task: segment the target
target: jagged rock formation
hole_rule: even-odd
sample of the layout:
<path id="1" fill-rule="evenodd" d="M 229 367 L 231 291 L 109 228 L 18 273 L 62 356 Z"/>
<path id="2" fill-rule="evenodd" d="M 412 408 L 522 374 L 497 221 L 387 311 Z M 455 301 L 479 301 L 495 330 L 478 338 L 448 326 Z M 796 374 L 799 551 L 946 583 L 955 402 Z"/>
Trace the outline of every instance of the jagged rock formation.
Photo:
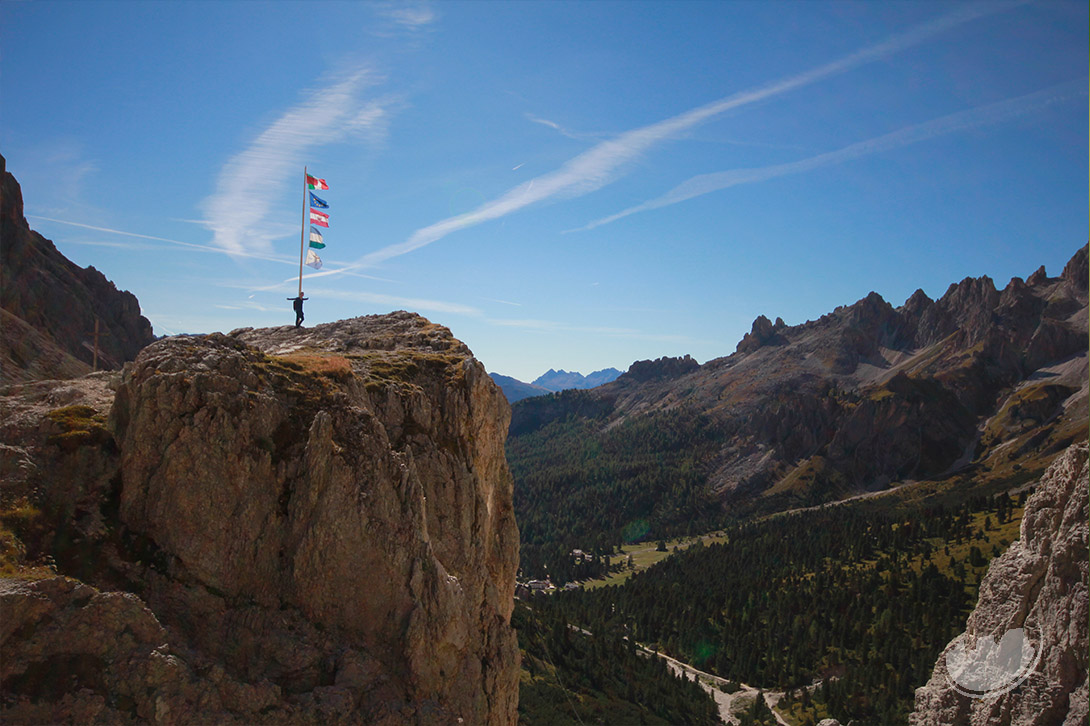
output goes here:
<path id="1" fill-rule="evenodd" d="M 699 363 L 688 355 L 681 357 L 663 357 L 658 359 L 637 361 L 632 364 L 622 377 L 627 381 L 634 381 L 643 382 L 655 380 L 666 380 L 678 378 L 699 369 Z"/>
<path id="2" fill-rule="evenodd" d="M 984 494 L 1017 486 L 1039 475 L 1064 448 L 1087 435 L 1087 378 L 1088 320 L 1087 247 L 1081 248 L 1056 278 L 1039 269 L 1026 280 L 1015 278 L 1001 291 L 986 277 L 963 279 L 934 301 L 919 289 L 899 308 L 874 293 L 812 321 L 791 327 L 760 315 L 733 355 L 703 363 L 681 359 L 639 362 L 617 380 L 581 396 L 533 398 L 513 406 L 512 436 L 532 434 L 543 425 L 572 416 L 598 433 L 598 444 L 613 452 L 626 446 L 623 427 L 638 422 L 641 432 L 661 427 L 667 440 L 677 418 L 698 422 L 702 437 L 696 444 L 679 443 L 669 454 L 684 449 L 705 482 L 701 491 L 684 494 L 688 509 L 677 515 L 676 501 L 650 501 L 641 516 L 656 522 L 658 510 L 675 519 L 665 525 L 752 505 L 766 511 L 812 505 L 909 482 L 940 480 L 952 487 L 959 477 Z M 564 482 L 594 478 L 592 471 L 545 470 L 546 463 L 533 461 L 536 480 L 556 483 L 559 498 L 571 496 Z M 537 492 L 519 492 L 528 501 L 536 501 Z"/>
<path id="3" fill-rule="evenodd" d="M 1080 725 L 1088 722 L 1087 664 L 1088 594 L 1087 504 L 1088 500 L 1087 444 L 1083 442 L 1072 447 L 1050 467 L 1027 504 L 1021 525 L 1021 537 L 1002 555 L 993 561 L 981 584 L 978 604 L 968 619 L 964 636 L 970 649 L 979 639 L 987 637 L 998 643 L 1008 630 L 1024 629 L 1041 653 L 1040 663 L 1023 683 L 1010 692 L 990 698 L 976 699 L 957 693 L 948 676 L 947 656 L 962 638 L 953 640 L 937 661 L 935 671 L 926 685 L 916 690 L 915 710 L 909 721 L 915 726 L 997 725 L 1032 726 L 1051 724 Z"/>
<path id="4" fill-rule="evenodd" d="M 151 325 L 141 314 L 137 299 L 130 292 L 120 291 L 94 267 L 80 268 L 57 251 L 52 242 L 31 230 L 24 216 L 21 190 L 14 176 L 7 172 L 5 159 L 0 155 L 0 306 L 5 312 L 0 333 L 0 384 L 45 378 L 71 378 L 90 370 L 94 352 L 83 344 L 92 338 L 96 317 L 100 320 L 99 369 L 115 369 L 125 362 L 133 360 L 139 350 L 154 340 Z M 27 327 L 35 332 L 28 338 Z"/>
<path id="5" fill-rule="evenodd" d="M 775 325 L 764 314 L 755 319 L 750 333 L 746 334 L 736 347 L 736 353 L 748 353 L 766 345 L 779 344 L 786 341 L 777 334 L 787 326 L 781 318 L 777 317 Z"/>
<path id="6" fill-rule="evenodd" d="M 50 555 L 59 573 L 80 578 L 6 582 L 0 590 L 2 716 L 5 723 L 56 721 L 269 723 L 510 724 L 516 720 L 518 650 L 509 622 L 519 548 L 503 451 L 509 413 L 504 397 L 469 351 L 448 330 L 407 312 L 298 329 L 288 327 L 166 339 L 147 347 L 121 379 L 106 373 L 53 402 L 54 385 L 44 382 L 6 395 L 13 416 L 3 431 L 6 447 L 0 498 L 9 501 L 16 490 L 40 516 L 18 529 L 28 557 Z M 117 391 L 107 420 L 104 409 L 111 386 Z"/>

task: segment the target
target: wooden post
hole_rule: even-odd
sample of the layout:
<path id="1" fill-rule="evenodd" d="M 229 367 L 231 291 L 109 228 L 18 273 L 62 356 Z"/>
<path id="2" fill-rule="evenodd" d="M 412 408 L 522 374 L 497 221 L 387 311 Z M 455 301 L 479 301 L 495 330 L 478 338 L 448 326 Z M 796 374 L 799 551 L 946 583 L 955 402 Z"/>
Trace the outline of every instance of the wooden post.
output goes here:
<path id="1" fill-rule="evenodd" d="M 93 334 L 94 343 L 93 346 L 93 372 L 97 372 L 97 366 L 99 355 L 99 340 L 100 336 L 108 336 L 109 332 L 100 332 L 100 320 L 97 315 L 95 318 L 95 328 Z"/>

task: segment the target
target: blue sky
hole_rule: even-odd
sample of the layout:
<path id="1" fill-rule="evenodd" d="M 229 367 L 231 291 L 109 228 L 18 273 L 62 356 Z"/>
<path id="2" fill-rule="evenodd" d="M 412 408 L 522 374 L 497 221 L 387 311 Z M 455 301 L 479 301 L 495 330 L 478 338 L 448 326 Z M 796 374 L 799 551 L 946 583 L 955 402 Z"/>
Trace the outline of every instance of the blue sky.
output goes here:
<path id="1" fill-rule="evenodd" d="M 303 165 L 329 182 L 330 221 L 321 271 L 305 270 L 307 324 L 409 308 L 451 328 L 491 370 L 530 381 L 550 367 L 589 371 L 687 352 L 702 361 L 730 353 L 758 314 L 798 325 L 875 291 L 898 306 L 918 287 L 937 299 L 951 282 L 987 273 L 1002 286 L 1044 264 L 1053 275 L 1086 240 L 1088 11 L 1085 2 L 509 2 L 374 3 L 352 2 L 6 2 L 0 8 L 0 151 L 21 183 L 30 224 L 79 265 L 93 265 L 136 296 L 158 335 L 289 324 L 298 268 Z"/>

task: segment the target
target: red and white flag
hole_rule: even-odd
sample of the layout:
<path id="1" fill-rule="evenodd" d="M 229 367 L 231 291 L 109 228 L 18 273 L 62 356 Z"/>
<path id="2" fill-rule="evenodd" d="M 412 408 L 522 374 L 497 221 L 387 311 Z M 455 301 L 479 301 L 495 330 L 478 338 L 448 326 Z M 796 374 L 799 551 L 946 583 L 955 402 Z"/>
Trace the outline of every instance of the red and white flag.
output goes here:
<path id="1" fill-rule="evenodd" d="M 310 208 L 310 223 L 319 226 L 328 228 L 329 226 L 328 221 L 329 215 L 320 211 Z"/>

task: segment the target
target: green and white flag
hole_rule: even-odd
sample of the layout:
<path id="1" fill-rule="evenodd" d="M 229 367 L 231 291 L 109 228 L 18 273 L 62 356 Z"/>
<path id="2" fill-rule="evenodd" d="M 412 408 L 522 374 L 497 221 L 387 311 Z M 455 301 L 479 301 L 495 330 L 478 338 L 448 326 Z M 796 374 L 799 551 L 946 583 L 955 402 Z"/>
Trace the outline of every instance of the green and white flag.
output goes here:
<path id="1" fill-rule="evenodd" d="M 309 246 L 318 249 L 322 249 L 326 246 L 323 241 L 323 237 L 319 230 L 313 226 L 310 227 L 309 242 Z"/>

